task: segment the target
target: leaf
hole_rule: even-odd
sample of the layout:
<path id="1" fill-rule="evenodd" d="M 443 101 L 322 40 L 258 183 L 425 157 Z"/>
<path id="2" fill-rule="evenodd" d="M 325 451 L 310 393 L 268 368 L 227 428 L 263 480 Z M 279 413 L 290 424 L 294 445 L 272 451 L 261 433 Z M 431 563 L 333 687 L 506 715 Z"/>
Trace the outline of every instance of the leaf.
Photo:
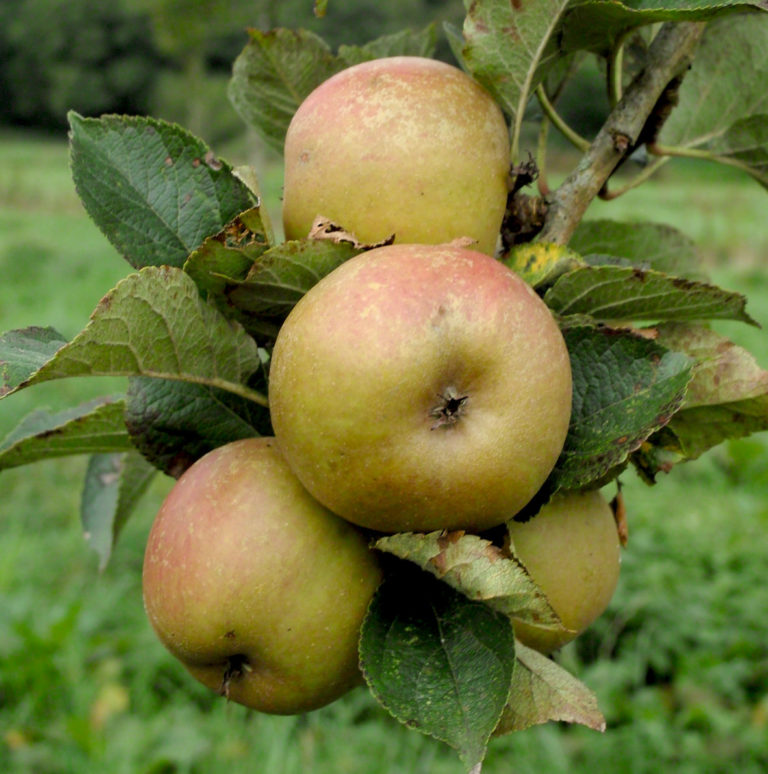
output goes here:
<path id="1" fill-rule="evenodd" d="M 602 481 L 607 474 L 625 461 L 654 432 L 668 423 L 683 402 L 686 388 L 691 378 L 692 362 L 686 355 L 668 350 L 654 342 L 634 335 L 629 332 L 605 328 L 577 327 L 563 331 L 571 359 L 573 378 L 573 404 L 571 422 L 562 452 L 544 488 L 549 494 L 561 489 L 581 489 Z"/>
<path id="2" fill-rule="evenodd" d="M 255 168 L 249 165 L 240 165 L 234 169 L 235 176 L 240 179 L 256 199 L 256 206 L 250 210 L 240 214 L 247 217 L 251 221 L 244 224 L 254 233 L 261 233 L 267 245 L 275 245 L 275 237 L 274 230 L 269 212 L 263 203 L 258 175 Z"/>
<path id="3" fill-rule="evenodd" d="M 768 78 L 768 14 L 750 13 L 724 16 L 708 25 L 692 65 L 680 88 L 679 103 L 665 124 L 660 136 L 662 145 L 711 147 L 712 143 L 721 143 L 735 125 L 755 116 L 768 113 L 768 91 L 764 88 Z"/>
<path id="4" fill-rule="evenodd" d="M 768 394 L 757 398 L 703 407 L 697 407 L 681 411 L 669 425 L 669 432 L 674 435 L 677 447 L 687 460 L 695 459 L 705 452 L 726 440 L 741 438 L 756 432 L 768 430 Z"/>
<path id="5" fill-rule="evenodd" d="M 493 736 L 499 736 L 550 721 L 561 721 L 581 724 L 598 731 L 604 732 L 606 727 L 605 719 L 599 709 L 595 695 L 582 683 L 553 661 L 534 650 L 516 641 L 516 662 L 513 674 L 510 697 Z"/>
<path id="6" fill-rule="evenodd" d="M 333 54 L 328 46 L 321 38 L 306 30 L 275 29 L 268 32 L 253 29 L 249 30 L 250 40 L 235 61 L 228 92 L 231 102 L 242 119 L 253 128 L 269 147 L 282 155 L 284 139 L 289 123 L 300 104 L 315 88 L 345 66 L 344 62 Z"/>
<path id="7" fill-rule="evenodd" d="M 14 391 L 36 371 L 55 355 L 57 351 L 67 343 L 66 339 L 51 327 L 29 327 L 29 328 L 13 330 L 0 335 L 0 398 Z"/>
<path id="8" fill-rule="evenodd" d="M 85 538 L 99 555 L 99 569 L 103 570 L 107 564 L 117 537 L 137 503 L 152 481 L 157 471 L 137 452 L 124 453 L 96 454 L 91 457 L 86 474 L 81 504 L 81 517 Z"/>
<path id="9" fill-rule="evenodd" d="M 708 406 L 762 397 L 768 393 L 768 371 L 761 369 L 753 355 L 724 336 L 704 326 L 676 324 L 657 325 L 658 343 L 671 350 L 683 352 L 695 361 L 694 372 L 682 407 L 686 409 L 698 406 Z"/>
<path id="10" fill-rule="evenodd" d="M 299 240 L 286 242 L 271 249 L 262 255 L 250 270 L 245 280 L 232 287 L 228 293 L 229 300 L 237 308 L 248 313 L 284 318 L 302 296 L 321 279 L 342 263 L 362 251 L 347 242 L 337 243 L 327 240 Z"/>
<path id="11" fill-rule="evenodd" d="M 356 64 L 374 59 L 397 56 L 417 56 L 430 58 L 434 55 L 437 44 L 437 26 L 433 23 L 419 31 L 405 29 L 395 33 L 378 38 L 361 46 L 341 45 L 338 51 L 339 58 L 343 61 L 345 66 L 352 66 Z"/>
<path id="12" fill-rule="evenodd" d="M 731 125 L 726 132 L 709 143 L 709 149 L 719 157 L 730 160 L 746 167 L 751 175 L 764 186 L 768 188 L 768 113 L 760 113 L 738 121 Z"/>
<path id="13" fill-rule="evenodd" d="M 674 227 L 662 224 L 646 222 L 627 223 L 602 219 L 581 221 L 569 243 L 569 247 L 582 255 L 589 264 L 598 265 L 611 262 L 628 265 L 643 270 L 653 270 L 690 279 L 704 279 L 695 245 L 691 240 Z M 607 255 L 611 260 L 604 260 Z"/>
<path id="14" fill-rule="evenodd" d="M 204 385 L 159 379 L 136 377 L 130 380 L 126 403 L 125 422 L 135 447 L 155 466 L 176 479 L 195 461 L 212 449 L 238 439 L 262 435 L 272 435 L 269 413 L 266 408 L 232 393 Z"/>
<path id="15" fill-rule="evenodd" d="M 152 265 L 182 266 L 189 253 L 200 245 L 207 236 L 218 232 L 239 213 L 255 205 L 255 197 L 227 163 L 216 158 L 207 145 L 177 125 L 145 117 L 107 116 L 98 119 L 86 118 L 70 111 L 70 145 L 72 172 L 77 191 L 89 215 L 121 254 L 135 268 Z"/>
<path id="16" fill-rule="evenodd" d="M 665 320 L 678 321 L 712 319 L 730 319 L 758 325 L 745 311 L 746 299 L 743 295 L 723 290 L 716 286 L 667 275 L 656 271 L 617 266 L 585 266 L 560 276 L 544 296 L 544 301 L 553 311 L 562 316 L 574 314 L 589 315 L 598 320 Z"/>
<path id="17" fill-rule="evenodd" d="M 0 470 L 33 463 L 45 459 L 64 456 L 125 451 L 133 448 L 125 426 L 123 401 L 108 397 L 93 400 L 76 407 L 54 413 L 44 410 L 37 410 L 25 417 L 0 444 Z"/>
<path id="18" fill-rule="evenodd" d="M 488 89 L 512 120 L 512 161 L 516 160 L 518 143 L 524 112 L 531 96 L 558 55 L 558 49 L 551 37 L 561 15 L 568 5 L 567 0 L 543 0 L 523 3 L 506 0 L 465 0 L 466 16 L 463 29 L 465 43 L 460 59 L 473 76 Z"/>
<path id="19" fill-rule="evenodd" d="M 304 294 L 321 279 L 342 263 L 363 250 L 347 242 L 336 242 L 324 239 L 306 239 L 285 242 L 269 249 L 253 259 L 230 249 L 211 244 L 192 254 L 184 268 L 216 304 L 223 314 L 238 321 L 258 340 L 274 340 L 281 322 Z"/>
<path id="20" fill-rule="evenodd" d="M 13 390 L 54 379 L 79 376 L 147 376 L 172 379 L 224 389 L 256 402 L 266 404 L 265 397 L 246 386 L 249 377 L 261 367 L 261 357 L 255 341 L 237 324 L 229 322 L 216 310 L 200 298 L 194 282 L 181 270 L 170 267 L 147 267 L 123 280 L 101 300 L 85 329 L 28 378 L 16 386 Z"/>
<path id="21" fill-rule="evenodd" d="M 555 243 L 534 242 L 514 246 L 503 258 L 502 262 L 524 279 L 528 284 L 537 289 L 549 286 L 562 274 L 584 265 L 582 258 L 573 250 Z"/>
<path id="22" fill-rule="evenodd" d="M 623 3 L 618 0 L 583 0 L 571 4 L 558 29 L 560 44 L 564 51 L 589 50 L 602 55 L 608 55 L 618 40 L 637 27 L 668 21 L 706 21 L 726 12 L 754 8 L 765 8 L 764 0 L 665 0 L 662 5 L 652 0 L 633 0 Z"/>
<path id="23" fill-rule="evenodd" d="M 479 601 L 508 616 L 557 631 L 566 631 L 557 615 L 542 592 L 519 562 L 486 539 L 461 532 L 436 531 L 429 533 L 400 533 L 380 538 L 374 544 L 376 549 L 390 553 L 414 563 L 474 601 Z"/>
<path id="24" fill-rule="evenodd" d="M 659 471 L 668 472 L 675 464 L 698 457 L 704 452 L 726 440 L 738 438 L 768 429 L 768 372 L 760 368 L 752 355 L 723 336 L 702 326 L 670 324 L 658 327 L 660 341 L 666 347 L 683 352 L 695 361 L 695 369 L 682 410 L 676 413 L 663 432 L 657 433 L 633 456 L 633 462 L 647 481 L 653 481 Z"/>
<path id="25" fill-rule="evenodd" d="M 404 567 L 402 571 L 386 579 L 374 596 L 363 626 L 360 643 L 361 665 L 367 682 L 379 702 L 402 723 L 454 746 L 467 768 L 482 762 L 488 740 L 506 704 L 511 683 L 515 649 L 512 625 L 506 617 L 481 603 L 474 602 L 427 574 Z"/>

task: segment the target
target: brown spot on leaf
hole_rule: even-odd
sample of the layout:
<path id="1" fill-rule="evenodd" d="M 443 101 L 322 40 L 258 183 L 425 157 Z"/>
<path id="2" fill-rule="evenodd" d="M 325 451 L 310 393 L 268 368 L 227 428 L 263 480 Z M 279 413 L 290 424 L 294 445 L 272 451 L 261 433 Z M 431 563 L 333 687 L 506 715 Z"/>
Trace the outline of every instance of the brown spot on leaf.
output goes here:
<path id="1" fill-rule="evenodd" d="M 215 171 L 221 170 L 223 166 L 222 162 L 216 158 L 212 151 L 209 150 L 205 156 L 205 162 L 208 167 Z"/>
<path id="2" fill-rule="evenodd" d="M 438 547 L 442 550 L 444 550 L 453 544 L 457 543 L 465 534 L 465 530 L 454 530 L 456 531 L 444 532 L 437 538 Z"/>

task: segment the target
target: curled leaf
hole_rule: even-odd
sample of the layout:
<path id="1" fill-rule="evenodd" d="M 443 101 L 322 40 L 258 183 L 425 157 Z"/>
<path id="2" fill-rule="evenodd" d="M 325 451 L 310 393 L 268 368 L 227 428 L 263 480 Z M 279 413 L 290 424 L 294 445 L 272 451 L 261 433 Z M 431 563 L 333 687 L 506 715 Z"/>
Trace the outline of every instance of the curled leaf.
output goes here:
<path id="1" fill-rule="evenodd" d="M 401 533 L 381 538 L 375 544 L 376 548 L 410 561 L 464 594 L 470 599 L 486 603 L 492 608 L 510 617 L 556 631 L 566 631 L 543 593 L 533 581 L 522 564 L 486 539 L 460 531 L 450 532 L 436 531 L 429 533 Z"/>
<path id="2" fill-rule="evenodd" d="M 318 215 L 313 222 L 308 237 L 309 239 L 320 240 L 327 240 L 336 244 L 349 244 L 359 250 L 367 250 L 388 245 L 394 243 L 395 235 L 393 234 L 386 238 L 375 243 L 363 243 L 352 233 L 347 231 L 341 226 L 330 219 L 322 215 Z"/>

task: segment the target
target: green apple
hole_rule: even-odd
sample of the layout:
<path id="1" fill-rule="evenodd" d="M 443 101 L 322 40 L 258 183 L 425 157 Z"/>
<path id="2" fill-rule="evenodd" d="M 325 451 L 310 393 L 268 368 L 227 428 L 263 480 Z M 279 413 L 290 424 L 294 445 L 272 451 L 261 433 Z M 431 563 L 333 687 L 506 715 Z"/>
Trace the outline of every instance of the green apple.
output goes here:
<path id="1" fill-rule="evenodd" d="M 478 250 L 493 254 L 506 206 L 510 153 L 507 127 L 501 109 L 481 86 L 462 71 L 450 65 L 424 57 L 402 56 L 367 61 L 339 72 L 316 88 L 302 103 L 292 119 L 286 135 L 283 219 L 286 239 L 306 237 L 317 215 L 331 219 L 365 243 L 376 243 L 394 234 L 396 242 L 438 244 L 466 236 L 476 241 Z"/>
<path id="2" fill-rule="evenodd" d="M 360 628 L 368 604 L 381 578 L 377 562 L 361 533 L 312 499 L 293 475 L 270 438 L 240 440 L 221 447 L 202 457 L 183 474 L 164 502 L 150 531 L 143 570 L 144 601 L 149 620 L 162 642 L 199 681 L 236 702 L 267 713 L 290 714 L 311 710 L 333 701 L 360 682 L 357 648 Z"/>
<path id="3" fill-rule="evenodd" d="M 426 531 L 444 528 L 482 530 L 506 521 L 534 495 L 550 472 L 562 448 L 569 424 L 572 394 L 570 360 L 561 332 L 545 304 L 514 272 L 486 254 L 452 245 L 394 245 L 364 252 L 338 267 L 310 290 L 289 314 L 277 337 L 270 368 L 269 398 L 275 436 L 291 468 L 310 492 L 329 509 L 356 524 L 381 532 Z"/>
<path id="4" fill-rule="evenodd" d="M 516 636 L 524 644 L 546 654 L 562 646 L 582 632 L 605 610 L 617 586 L 620 564 L 620 541 L 612 510 L 598 490 L 557 495 L 528 522 L 511 521 L 508 526 L 512 551 L 527 569 L 535 583 L 542 589 L 563 624 L 570 632 L 556 632 L 518 621 L 514 623 Z"/>

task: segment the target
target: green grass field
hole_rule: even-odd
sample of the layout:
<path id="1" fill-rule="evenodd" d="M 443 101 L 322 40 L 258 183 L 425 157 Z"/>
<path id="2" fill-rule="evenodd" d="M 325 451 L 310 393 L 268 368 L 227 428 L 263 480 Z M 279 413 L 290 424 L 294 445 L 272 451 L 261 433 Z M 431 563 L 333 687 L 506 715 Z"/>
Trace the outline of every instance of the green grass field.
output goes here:
<path id="1" fill-rule="evenodd" d="M 323 710 L 296 718 L 273 718 L 230 705 L 196 685 L 157 642 L 141 610 L 140 576 L 143 546 L 152 517 L 171 482 L 158 480 L 127 527 L 105 572 L 99 575 L 96 556 L 83 541 L 77 504 L 86 460 L 73 458 L 0 473 L 0 770 L 6 774 L 206 774 L 252 772 L 259 774 L 459 774 L 462 769 L 452 750 L 397 725 L 362 689 Z M 495 774 L 661 774 L 761 773 L 768 770 L 768 549 L 768 438 L 765 434 L 719 447 L 648 489 L 629 473 L 623 478 L 631 528 L 619 589 L 609 611 L 577 642 L 565 648 L 559 659 L 596 691 L 608 721 L 607 734 L 551 724 L 493 742 L 483 771 Z M 83 326 L 100 297 L 130 270 L 85 216 L 70 182 L 65 144 L 14 135 L 0 136 L 0 329 L 49 324 L 71 337 Z M 695 175 L 686 165 L 677 182 L 671 173 L 611 204 L 599 203 L 589 215 L 672 221 L 703 245 L 706 264 L 718 284 L 749 294 L 751 315 L 768 327 L 768 232 L 764 223 L 765 193 L 753 183 L 708 168 Z M 39 386 L 0 402 L 0 437 L 36 406 L 69 406 L 95 394 L 122 389 L 119 380 L 67 380 Z M 753 350 L 764 367 L 768 367 L 765 331 L 724 323 L 717 327 Z M 279 170 L 267 170 L 273 208 L 278 208 Z"/>

